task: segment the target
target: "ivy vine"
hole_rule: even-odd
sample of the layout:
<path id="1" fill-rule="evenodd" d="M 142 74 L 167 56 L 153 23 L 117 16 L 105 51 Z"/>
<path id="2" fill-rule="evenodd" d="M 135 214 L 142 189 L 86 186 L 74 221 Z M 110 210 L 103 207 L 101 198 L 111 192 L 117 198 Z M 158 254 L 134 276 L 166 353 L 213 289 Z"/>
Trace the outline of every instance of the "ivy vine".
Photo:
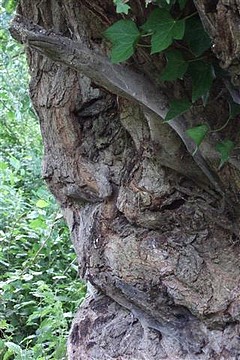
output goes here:
<path id="1" fill-rule="evenodd" d="M 110 58 L 113 63 L 119 63 L 128 60 L 134 53 L 138 46 L 149 46 L 151 54 L 163 53 L 166 59 L 166 65 L 160 76 L 160 81 L 174 81 L 178 79 L 183 79 L 186 74 L 191 77 L 192 87 L 192 91 L 191 102 L 187 99 L 173 100 L 170 104 L 169 110 L 165 118 L 166 122 L 188 111 L 198 99 L 203 99 L 203 106 L 207 101 L 209 92 L 216 76 L 212 62 L 205 54 L 211 47 L 211 41 L 208 35 L 205 31 L 199 18 L 197 12 L 191 14 L 184 17 L 184 10 L 188 0 L 145 0 L 146 7 L 151 3 L 157 6 L 150 13 L 145 22 L 139 26 L 133 20 L 124 18 L 116 22 L 104 31 L 104 36 L 111 44 L 111 49 Z M 196 151 L 203 141 L 207 134 L 219 130 L 211 130 L 208 124 L 199 124 L 199 125 L 187 130 L 187 135 L 193 140 L 196 145 Z M 220 156 L 220 168 L 228 160 L 235 145 L 231 140 L 226 139 L 216 144 L 216 149 Z M 128 0 L 113 0 L 116 7 L 116 12 L 127 15 L 131 9 Z M 173 6 L 179 8 L 178 17 L 174 16 Z M 142 44 L 142 40 L 149 37 L 149 45 Z M 174 46 L 182 40 L 186 46 Z M 240 106 L 234 114 L 236 117 L 240 112 Z M 229 118 L 226 123 L 233 117 L 230 110 Z"/>

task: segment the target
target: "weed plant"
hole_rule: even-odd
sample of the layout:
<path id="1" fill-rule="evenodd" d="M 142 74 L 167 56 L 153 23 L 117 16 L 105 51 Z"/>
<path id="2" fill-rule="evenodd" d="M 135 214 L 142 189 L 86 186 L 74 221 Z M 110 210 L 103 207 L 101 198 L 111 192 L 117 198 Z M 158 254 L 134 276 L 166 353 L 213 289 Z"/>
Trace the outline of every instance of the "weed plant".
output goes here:
<path id="1" fill-rule="evenodd" d="M 0 170 L 0 360 L 7 360 L 58 360 L 66 358 L 66 338 L 73 315 L 85 295 L 85 285 L 78 280 L 76 258 L 69 239 L 69 234 L 59 209 L 53 198 L 46 188 L 41 178 L 41 168 L 42 146 L 39 126 L 30 104 L 27 88 L 28 84 L 28 76 L 26 63 L 22 48 L 12 40 L 7 30 L 9 15 L 0 4 L 0 51 L 1 55 L 0 64 Z"/>

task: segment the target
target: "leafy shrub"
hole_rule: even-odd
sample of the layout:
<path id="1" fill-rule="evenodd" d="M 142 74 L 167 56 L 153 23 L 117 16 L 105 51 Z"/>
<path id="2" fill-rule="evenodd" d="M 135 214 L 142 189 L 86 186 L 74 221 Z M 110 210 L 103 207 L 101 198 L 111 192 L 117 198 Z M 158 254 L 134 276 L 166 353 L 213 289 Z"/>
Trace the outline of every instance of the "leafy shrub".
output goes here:
<path id="1" fill-rule="evenodd" d="M 28 75 L 22 48 L 13 41 L 6 30 L 9 16 L 0 5 L 0 20 L 4 28 L 0 32 L 2 58 L 0 64 L 1 89 L 0 96 L 0 203 L 0 356 L 2 360 L 14 359 L 18 360 L 65 359 L 66 349 L 66 337 L 73 314 L 85 295 L 85 285 L 78 280 L 76 258 L 69 239 L 69 234 L 59 209 L 53 198 L 46 188 L 41 178 L 41 165 L 42 145 L 39 127 L 29 101 L 27 90 Z"/>

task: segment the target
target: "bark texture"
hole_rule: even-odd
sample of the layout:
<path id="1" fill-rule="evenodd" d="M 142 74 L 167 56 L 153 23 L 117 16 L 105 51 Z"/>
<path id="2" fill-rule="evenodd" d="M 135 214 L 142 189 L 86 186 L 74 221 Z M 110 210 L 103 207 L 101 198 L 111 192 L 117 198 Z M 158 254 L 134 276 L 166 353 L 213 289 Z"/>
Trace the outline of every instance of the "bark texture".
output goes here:
<path id="1" fill-rule="evenodd" d="M 160 120 L 167 112 L 169 98 L 184 97 L 189 90 L 187 84 L 179 81 L 174 86 L 158 85 L 154 81 L 163 63 L 161 55 L 150 57 L 145 50 L 139 49 L 133 59 L 124 65 L 111 65 L 106 56 L 106 44 L 101 37 L 101 32 L 117 18 L 112 1 L 64 0 L 21 0 L 12 27 L 12 34 L 25 44 L 31 73 L 30 94 L 40 121 L 44 144 L 43 175 L 61 206 L 69 227 L 78 259 L 80 276 L 90 284 L 87 298 L 79 310 L 73 322 L 68 341 L 68 356 L 70 360 L 87 359 L 144 359 L 148 360 L 163 359 L 240 359 L 239 322 L 240 318 L 239 209 L 239 155 L 237 150 L 228 165 L 218 171 L 218 157 L 212 146 L 213 136 L 208 138 L 201 149 L 192 158 L 193 145 L 185 134 L 185 129 L 202 118 L 217 127 L 224 123 L 227 110 L 226 96 L 233 96 L 229 80 L 215 84 L 210 105 L 205 108 L 198 106 L 185 116 L 174 120 L 168 126 Z M 240 21 L 237 1 L 218 1 L 216 6 L 202 0 L 195 2 L 206 29 L 212 38 L 219 58 L 235 80 L 238 72 L 232 69 L 233 62 L 239 64 L 239 46 L 232 47 L 239 30 L 230 20 Z M 142 21 L 149 11 L 141 0 L 132 3 L 138 21 Z M 227 10 L 224 39 L 219 31 L 223 6 Z M 239 134 L 236 130 L 237 119 L 230 124 L 227 131 L 234 136 L 235 143 L 239 142 Z M 215 97 L 221 90 L 222 96 Z M 232 36 L 232 44 L 227 36 Z"/>

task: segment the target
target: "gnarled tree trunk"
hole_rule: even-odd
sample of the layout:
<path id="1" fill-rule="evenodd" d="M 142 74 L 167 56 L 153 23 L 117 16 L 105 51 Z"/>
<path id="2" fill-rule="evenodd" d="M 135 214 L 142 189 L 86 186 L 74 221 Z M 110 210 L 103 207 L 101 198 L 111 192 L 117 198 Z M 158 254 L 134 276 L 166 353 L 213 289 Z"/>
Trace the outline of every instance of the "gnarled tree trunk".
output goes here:
<path id="1" fill-rule="evenodd" d="M 227 165 L 218 170 L 218 157 L 212 146 L 216 133 L 208 138 L 193 157 L 194 145 L 184 131 L 202 118 L 217 127 L 223 124 L 227 110 L 226 97 L 229 93 L 237 99 L 238 91 L 232 88 L 228 79 L 216 84 L 214 96 L 207 107 L 196 106 L 188 113 L 165 124 L 162 120 L 167 111 L 169 99 L 185 95 L 189 86 L 181 80 L 170 86 L 156 84 L 155 80 L 164 60 L 161 55 L 150 56 L 145 49 L 140 48 L 131 60 L 123 65 L 114 65 L 109 62 L 105 43 L 102 39 L 101 33 L 117 19 L 112 0 L 21 0 L 11 29 L 13 36 L 25 44 L 31 77 L 30 92 L 33 104 L 40 121 L 44 145 L 43 176 L 60 204 L 70 229 L 78 259 L 80 275 L 89 283 L 88 296 L 73 321 L 68 343 L 68 356 L 70 360 L 87 359 L 147 359 L 240 359 L 239 323 L 240 317 L 239 209 L 240 167 L 237 149 Z M 195 4 L 205 27 L 214 43 L 213 50 L 236 84 L 238 78 L 239 54 L 239 6 L 237 0 L 225 1 L 196 0 Z M 146 18 L 149 8 L 145 8 L 144 1 L 131 1 L 138 22 Z M 237 119 L 228 126 L 227 130 L 238 143 Z"/>

